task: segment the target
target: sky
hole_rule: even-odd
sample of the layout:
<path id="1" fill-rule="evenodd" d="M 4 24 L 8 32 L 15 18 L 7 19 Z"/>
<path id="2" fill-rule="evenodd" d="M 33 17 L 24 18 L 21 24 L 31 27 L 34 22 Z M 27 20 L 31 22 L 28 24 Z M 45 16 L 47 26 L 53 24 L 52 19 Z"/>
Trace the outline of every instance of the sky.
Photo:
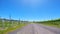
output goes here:
<path id="1" fill-rule="evenodd" d="M 5 18 L 9 19 L 10 14 L 11 16 L 11 18 L 14 19 L 18 20 L 20 17 L 20 20 L 32 21 L 36 21 L 47 20 L 53 19 L 60 18 L 60 0 L 0 0 L 0 14 L 1 18 Z"/>

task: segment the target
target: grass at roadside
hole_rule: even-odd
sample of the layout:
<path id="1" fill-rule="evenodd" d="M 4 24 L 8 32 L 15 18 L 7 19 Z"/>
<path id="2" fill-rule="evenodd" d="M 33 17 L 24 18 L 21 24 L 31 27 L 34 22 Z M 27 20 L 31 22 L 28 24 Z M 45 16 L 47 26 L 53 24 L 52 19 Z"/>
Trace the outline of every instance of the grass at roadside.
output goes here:
<path id="1" fill-rule="evenodd" d="M 43 25 L 54 27 L 60 28 L 60 25 L 59 25 L 47 24 L 43 23 Z"/>
<path id="2" fill-rule="evenodd" d="M 0 30 L 0 34 L 7 34 L 9 32 L 13 31 L 26 25 L 27 24 L 22 23 L 18 25 L 14 27 L 15 26 L 11 27 L 10 27 L 6 30 Z"/>
<path id="3" fill-rule="evenodd" d="M 35 23 L 43 24 L 49 26 L 60 28 L 60 19 L 55 19 L 57 20 L 50 20 L 46 21 L 36 22 Z"/>

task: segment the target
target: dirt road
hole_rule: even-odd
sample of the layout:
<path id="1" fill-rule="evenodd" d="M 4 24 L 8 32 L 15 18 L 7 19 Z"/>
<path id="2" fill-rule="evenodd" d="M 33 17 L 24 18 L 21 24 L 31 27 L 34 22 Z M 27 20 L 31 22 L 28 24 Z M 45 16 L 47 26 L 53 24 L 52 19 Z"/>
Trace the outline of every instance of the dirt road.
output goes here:
<path id="1" fill-rule="evenodd" d="M 7 34 L 60 34 L 60 29 L 58 28 L 51 27 L 42 25 L 36 24 L 30 24 L 26 26 L 21 29 L 15 30 L 17 31 L 10 32 Z"/>

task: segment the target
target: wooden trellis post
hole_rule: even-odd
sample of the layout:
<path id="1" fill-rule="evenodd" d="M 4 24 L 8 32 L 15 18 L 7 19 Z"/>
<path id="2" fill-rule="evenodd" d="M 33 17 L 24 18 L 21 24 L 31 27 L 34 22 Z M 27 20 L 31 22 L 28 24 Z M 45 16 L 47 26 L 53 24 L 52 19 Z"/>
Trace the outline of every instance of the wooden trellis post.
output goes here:
<path id="1" fill-rule="evenodd" d="M 4 21 L 1 17 L 0 15 L 0 22 L 3 24 L 1 25 L 4 30 L 5 26 Z"/>
<path id="2" fill-rule="evenodd" d="M 21 22 L 20 21 L 20 17 L 19 20 L 19 25 Z"/>

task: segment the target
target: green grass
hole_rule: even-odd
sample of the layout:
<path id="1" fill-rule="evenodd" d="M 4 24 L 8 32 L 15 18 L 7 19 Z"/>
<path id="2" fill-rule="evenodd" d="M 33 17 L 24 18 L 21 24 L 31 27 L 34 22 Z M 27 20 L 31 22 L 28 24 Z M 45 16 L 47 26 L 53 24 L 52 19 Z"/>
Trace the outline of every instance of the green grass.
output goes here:
<path id="1" fill-rule="evenodd" d="M 4 30 L 0 30 L 0 34 L 7 34 L 9 32 L 14 31 L 19 28 L 22 28 L 20 27 L 27 25 L 23 23 L 20 23 L 22 24 L 18 24 L 15 28 L 14 26 L 12 27 L 7 28 L 9 29 Z"/>
<path id="2" fill-rule="evenodd" d="M 60 28 L 60 25 L 57 25 L 45 23 L 40 23 L 48 26 L 50 26 Z"/>
<path id="3" fill-rule="evenodd" d="M 22 28 L 20 27 L 27 25 L 25 24 L 21 24 L 15 27 L 8 28 L 6 31 L 7 33 L 11 31 L 15 31 L 17 29 Z"/>
<path id="4" fill-rule="evenodd" d="M 60 19 L 55 19 L 57 20 L 51 20 L 39 22 L 36 22 L 42 24 L 49 26 L 51 26 L 55 27 L 60 28 Z"/>

